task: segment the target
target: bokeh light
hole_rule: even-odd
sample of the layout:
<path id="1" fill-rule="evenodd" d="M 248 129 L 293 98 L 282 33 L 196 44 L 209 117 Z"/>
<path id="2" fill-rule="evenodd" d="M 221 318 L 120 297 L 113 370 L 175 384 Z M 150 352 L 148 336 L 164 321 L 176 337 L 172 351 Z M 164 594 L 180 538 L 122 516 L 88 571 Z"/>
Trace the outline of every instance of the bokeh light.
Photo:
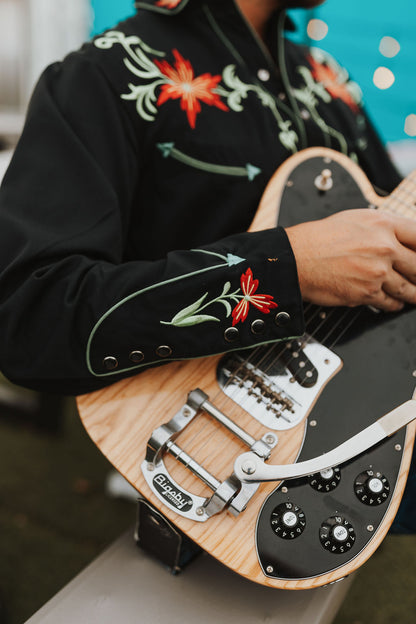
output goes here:
<path id="1" fill-rule="evenodd" d="M 396 56 L 400 51 L 401 46 L 399 42 L 394 38 L 390 36 L 384 36 L 381 40 L 379 46 L 379 50 L 382 55 L 388 58 L 392 58 Z"/>
<path id="2" fill-rule="evenodd" d="M 395 80 L 395 76 L 393 72 L 389 69 L 385 67 L 378 67 L 375 71 L 373 77 L 373 81 L 375 86 L 380 89 L 383 90 L 390 88 L 394 84 Z"/>
<path id="3" fill-rule="evenodd" d="M 416 137 L 416 114 L 411 114 L 406 117 L 405 121 L 404 130 L 407 135 L 412 137 Z"/>
<path id="4" fill-rule="evenodd" d="M 319 41 L 323 39 L 327 36 L 329 28 L 326 22 L 320 19 L 312 19 L 308 21 L 307 29 L 307 33 L 310 39 L 317 41 Z"/>

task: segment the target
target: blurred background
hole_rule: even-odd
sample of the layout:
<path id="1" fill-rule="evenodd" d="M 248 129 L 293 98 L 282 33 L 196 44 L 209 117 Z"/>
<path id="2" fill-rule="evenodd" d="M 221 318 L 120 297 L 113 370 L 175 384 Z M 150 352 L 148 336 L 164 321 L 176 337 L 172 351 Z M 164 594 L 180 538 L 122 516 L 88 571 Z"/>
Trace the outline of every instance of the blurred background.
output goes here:
<path id="1" fill-rule="evenodd" d="M 105 460 L 89 439 L 80 424 L 73 401 L 21 391 L 0 378 L 0 599 L 10 624 L 22 623 L 126 528 L 134 523 L 135 506 Z M 364 91 L 366 106 L 399 169 L 405 173 L 416 167 L 416 37 L 416 14 L 414 0 L 328 0 L 322 7 L 308 11 L 295 10 L 290 13 L 299 28 L 291 37 L 328 50 L 345 66 Z M 0 180 L 6 168 L 21 130 L 28 101 L 35 82 L 44 67 L 80 45 L 84 40 L 134 13 L 133 0 L 73 0 L 66 2 L 51 0 L 0 0 Z M 391 624 L 414 624 L 416 609 L 416 536 L 391 536 L 356 576 L 354 584 L 336 620 L 336 624 Z"/>

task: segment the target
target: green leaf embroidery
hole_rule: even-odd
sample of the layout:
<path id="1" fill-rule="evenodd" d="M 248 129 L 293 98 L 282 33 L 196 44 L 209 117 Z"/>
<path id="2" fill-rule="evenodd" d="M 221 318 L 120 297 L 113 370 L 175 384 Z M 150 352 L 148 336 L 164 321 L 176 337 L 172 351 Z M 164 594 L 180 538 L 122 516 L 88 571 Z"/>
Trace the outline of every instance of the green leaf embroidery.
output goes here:
<path id="1" fill-rule="evenodd" d="M 225 307 L 227 312 L 226 315 L 227 318 L 231 315 L 232 311 L 231 304 L 230 306 L 229 302 L 223 299 L 218 299 L 218 302 L 222 303 Z"/>
<path id="2" fill-rule="evenodd" d="M 170 323 L 176 325 L 177 325 L 186 318 L 190 316 L 195 313 L 206 298 L 209 292 L 206 292 L 201 298 L 192 304 L 186 307 L 177 313 L 172 319 Z"/>
<path id="3" fill-rule="evenodd" d="M 224 285 L 221 295 L 222 296 L 226 295 L 229 291 L 231 287 L 231 282 L 227 281 Z"/>
<path id="4" fill-rule="evenodd" d="M 181 320 L 175 322 L 172 320 L 171 324 L 180 327 L 184 327 L 191 326 L 203 323 L 207 321 L 213 321 L 220 322 L 220 319 L 209 315 L 196 315 L 194 316 L 189 316 Z"/>

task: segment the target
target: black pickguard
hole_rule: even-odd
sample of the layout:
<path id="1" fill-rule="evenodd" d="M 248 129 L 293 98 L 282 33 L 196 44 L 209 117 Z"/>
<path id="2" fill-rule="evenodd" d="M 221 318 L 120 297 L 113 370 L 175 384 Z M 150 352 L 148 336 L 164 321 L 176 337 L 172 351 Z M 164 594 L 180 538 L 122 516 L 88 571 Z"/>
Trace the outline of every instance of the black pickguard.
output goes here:
<path id="1" fill-rule="evenodd" d="M 321 575 L 344 565 L 356 557 L 374 536 L 389 506 L 400 468 L 402 453 L 397 446 L 403 447 L 406 432 L 402 430 L 378 446 L 340 467 L 341 480 L 336 488 L 326 493 L 313 490 L 307 478 L 282 483 L 266 500 L 259 515 L 256 533 L 257 550 L 263 571 L 268 576 L 284 579 L 303 579 Z M 307 324 L 307 332 L 334 351 L 343 360 L 343 367 L 327 385 L 320 396 L 308 420 L 316 420 L 316 426 L 307 425 L 305 442 L 298 460 L 302 461 L 322 454 L 338 445 L 411 397 L 416 383 L 413 373 L 416 369 L 416 309 L 409 307 L 399 314 L 376 313 L 367 308 L 348 311 L 347 318 L 345 309 L 337 309 L 331 319 L 334 324 L 341 319 L 346 331 L 332 348 L 333 336 L 326 340 L 328 325 L 315 333 L 317 321 Z M 368 203 L 355 181 L 342 166 L 334 162 L 329 165 L 321 158 L 312 158 L 299 165 L 290 175 L 291 185 L 287 186 L 282 198 L 279 220 L 279 224 L 286 226 L 305 221 L 319 219 L 335 212 L 350 208 L 367 207 Z M 354 529 L 355 541 L 351 549 L 343 553 L 327 551 L 321 544 L 319 534 L 321 523 L 332 516 L 343 516 Z M 354 482 L 357 476 L 368 468 L 379 471 L 386 477 L 390 485 L 389 497 L 381 505 L 370 506 L 362 504 L 354 492 Z M 271 524 L 271 512 L 283 502 L 290 502 L 299 506 L 305 514 L 306 525 L 302 533 L 293 539 L 284 539 L 274 533 Z M 324 194 L 316 189 L 313 182 L 325 167 L 332 170 L 334 187 Z"/>

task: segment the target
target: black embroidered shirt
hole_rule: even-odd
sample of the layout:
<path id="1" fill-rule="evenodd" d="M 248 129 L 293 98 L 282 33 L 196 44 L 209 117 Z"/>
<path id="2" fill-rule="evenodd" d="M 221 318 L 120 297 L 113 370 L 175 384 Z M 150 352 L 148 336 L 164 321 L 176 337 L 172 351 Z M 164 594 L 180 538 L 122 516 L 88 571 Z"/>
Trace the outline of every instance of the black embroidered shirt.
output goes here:
<path id="1" fill-rule="evenodd" d="M 282 227 L 246 234 L 269 178 L 288 156 L 308 146 L 323 145 L 344 152 L 360 163 L 373 183 L 389 191 L 400 181 L 361 107 L 361 92 L 335 60 L 321 50 L 303 48 L 283 38 L 285 15 L 277 13 L 270 21 L 267 42 L 263 43 L 249 26 L 233 0 L 162 0 L 137 3 L 138 13 L 46 70 L 34 91 L 25 128 L 0 192 L 0 368 L 14 381 L 33 388 L 76 394 L 93 390 L 161 362 L 205 356 L 297 336 L 303 333 L 303 318 L 294 257 Z"/>

